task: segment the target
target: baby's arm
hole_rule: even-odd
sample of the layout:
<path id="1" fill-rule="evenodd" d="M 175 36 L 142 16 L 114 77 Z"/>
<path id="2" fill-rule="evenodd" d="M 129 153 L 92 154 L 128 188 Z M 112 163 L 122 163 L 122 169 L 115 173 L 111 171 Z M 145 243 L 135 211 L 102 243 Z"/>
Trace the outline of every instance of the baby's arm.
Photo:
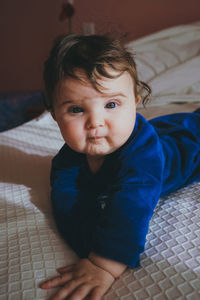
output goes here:
<path id="1" fill-rule="evenodd" d="M 109 257 L 114 260 L 108 260 L 93 253 L 89 254 L 88 258 L 82 259 L 76 264 L 59 270 L 61 276 L 55 278 L 43 284 L 42 288 L 49 288 L 64 285 L 52 299 L 57 300 L 65 299 L 67 297 L 71 300 L 83 300 L 88 294 L 91 300 L 99 300 L 107 291 L 117 277 L 121 275 L 127 266 L 134 267 L 138 261 L 140 253 L 144 251 L 145 238 L 148 231 L 149 222 L 156 204 L 159 198 L 162 179 L 162 166 L 161 161 L 160 148 L 151 147 L 151 140 L 148 144 L 148 150 L 145 158 L 144 151 L 140 151 L 142 155 L 141 163 L 138 167 L 138 159 L 137 155 L 127 154 L 122 157 L 124 161 L 117 165 L 119 168 L 115 179 L 106 194 L 105 206 L 102 212 L 98 206 L 98 215 L 103 217 L 98 219 L 98 223 L 93 232 L 95 238 L 91 240 L 92 244 L 87 248 L 104 256 Z M 58 222 L 61 223 L 60 216 L 64 215 L 63 222 L 66 221 L 66 216 L 68 216 L 70 221 L 76 220 L 76 224 L 80 217 L 80 224 L 75 227 L 83 229 L 83 233 L 87 232 L 86 237 L 89 237 L 89 226 L 83 227 L 86 219 L 81 210 L 77 218 L 71 217 L 72 213 L 79 208 L 75 201 L 77 197 L 75 190 L 72 186 L 76 181 L 78 174 L 78 168 L 71 169 L 73 175 L 66 173 L 62 162 L 55 171 L 52 177 L 52 202 L 55 203 L 55 210 L 58 217 Z M 81 233 L 75 236 L 78 240 L 82 237 L 84 242 L 85 235 Z M 83 245 L 79 243 L 81 247 L 90 242 L 87 240 Z M 124 265 L 118 263 L 117 261 L 122 261 Z M 150 168 L 148 162 L 151 161 Z M 69 226 L 70 231 L 73 226 Z M 64 210 L 62 206 L 66 206 Z M 68 227 L 66 223 L 65 229 Z"/>
<path id="2" fill-rule="evenodd" d="M 116 278 L 120 276 L 124 271 L 127 267 L 125 265 L 109 259 L 101 257 L 94 253 L 90 253 L 88 259 L 80 259 L 78 263 L 76 264 L 59 269 L 60 276 L 59 276 L 47 281 L 41 285 L 41 288 L 48 289 L 54 287 L 63 286 L 53 297 L 51 300 L 59 300 L 66 299 L 75 300 L 80 300 L 85 299 L 86 296 L 90 295 L 90 300 L 99 300 L 106 292 L 110 287 Z"/>
<path id="3" fill-rule="evenodd" d="M 106 258 L 103 257 L 96 254 L 92 252 L 91 252 L 88 257 L 91 262 L 97 266 L 110 273 L 114 278 L 118 278 L 124 272 L 127 267 L 126 265 L 110 259 Z"/>

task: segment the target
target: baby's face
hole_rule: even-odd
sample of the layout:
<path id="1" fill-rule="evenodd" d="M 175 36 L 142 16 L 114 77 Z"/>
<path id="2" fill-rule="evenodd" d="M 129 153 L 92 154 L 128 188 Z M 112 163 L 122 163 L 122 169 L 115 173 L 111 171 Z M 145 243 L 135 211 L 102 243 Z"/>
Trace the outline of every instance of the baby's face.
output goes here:
<path id="1" fill-rule="evenodd" d="M 133 81 L 130 75 L 126 71 L 119 77 L 114 79 L 102 78 L 99 82 L 103 88 L 102 93 L 95 90 L 82 71 L 80 75 L 84 82 L 71 78 L 62 81 L 57 88 L 56 97 L 54 108 L 53 117 L 57 122 L 65 141 L 69 147 L 78 152 L 85 153 L 88 157 L 102 157 L 113 152 L 123 145 L 129 138 L 134 128 L 136 115 L 136 106 L 139 99 L 135 99 Z"/>

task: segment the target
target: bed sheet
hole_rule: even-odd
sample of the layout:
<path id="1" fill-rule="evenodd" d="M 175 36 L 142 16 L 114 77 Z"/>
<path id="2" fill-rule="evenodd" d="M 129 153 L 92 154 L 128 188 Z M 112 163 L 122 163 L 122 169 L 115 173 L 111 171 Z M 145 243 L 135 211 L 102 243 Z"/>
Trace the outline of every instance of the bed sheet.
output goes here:
<path id="1" fill-rule="evenodd" d="M 56 124 L 49 113 L 44 113 L 41 117 L 14 129 L 0 133 L 0 289 L 0 300 L 44 300 L 54 293 L 56 289 L 47 291 L 41 290 L 38 286 L 43 280 L 56 274 L 56 268 L 72 263 L 77 260 L 75 253 L 64 243 L 58 233 L 53 219 L 49 198 L 49 176 L 51 159 L 64 143 Z M 145 250 L 141 257 L 141 266 L 133 270 L 129 269 L 115 282 L 103 299 L 109 300 L 122 299 L 127 300 L 136 299 L 173 300 L 177 299 L 200 300 L 200 181 L 191 185 L 160 199 L 151 222 Z M 152 78 L 148 72 L 144 73 L 148 80 L 154 87 L 154 97 L 150 105 L 155 112 L 158 107 L 161 114 L 165 113 L 167 107 L 174 108 L 175 103 L 183 103 L 181 96 L 185 96 L 186 105 L 191 109 L 199 105 L 199 91 L 198 70 L 194 67 L 196 74 L 186 88 L 182 83 L 177 85 L 168 99 L 169 91 L 165 89 L 167 84 L 172 86 L 172 82 L 165 83 L 157 77 L 166 75 L 163 69 L 156 67 L 156 72 Z M 138 55 L 138 61 L 146 61 L 138 65 L 140 72 L 148 68 L 146 56 L 150 55 L 148 62 L 157 60 L 154 56 L 157 48 L 161 42 L 174 39 L 174 43 L 181 44 L 186 33 L 188 37 L 185 45 L 190 42 L 196 50 L 192 50 L 199 62 L 199 46 L 196 35 L 199 30 L 199 23 L 163 31 L 133 43 Z M 179 68 L 180 64 L 176 64 L 169 70 L 165 62 L 165 71 L 175 75 L 174 80 L 177 76 L 176 68 Z M 177 104 L 178 108 L 185 107 L 185 104 Z M 183 63 L 181 63 L 182 69 L 186 70 Z M 185 59 L 186 64 L 190 58 Z M 164 59 L 161 54 L 160 59 Z M 190 66 L 194 66 L 193 62 Z"/>

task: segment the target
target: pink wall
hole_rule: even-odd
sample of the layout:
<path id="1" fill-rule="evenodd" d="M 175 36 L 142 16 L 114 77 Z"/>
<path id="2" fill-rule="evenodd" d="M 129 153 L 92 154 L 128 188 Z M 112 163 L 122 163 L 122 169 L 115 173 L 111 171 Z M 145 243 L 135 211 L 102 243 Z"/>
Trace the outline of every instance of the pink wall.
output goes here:
<path id="1" fill-rule="evenodd" d="M 1 59 L 0 68 L 0 91 L 34 90 L 43 89 L 42 78 L 43 62 L 47 56 L 53 40 L 59 34 L 66 32 L 66 23 L 58 21 L 61 5 L 65 0 L 0 0 L 0 34 L 1 38 L 0 55 Z M 142 0 L 138 1 L 130 0 L 74 0 L 74 4 L 76 11 L 73 21 L 72 28 L 75 33 L 81 33 L 82 22 L 94 22 L 97 33 L 113 32 L 117 36 L 121 36 L 125 33 L 127 35 L 125 40 L 128 41 L 167 27 L 193 21 L 200 20 L 200 7 L 199 0 Z"/>

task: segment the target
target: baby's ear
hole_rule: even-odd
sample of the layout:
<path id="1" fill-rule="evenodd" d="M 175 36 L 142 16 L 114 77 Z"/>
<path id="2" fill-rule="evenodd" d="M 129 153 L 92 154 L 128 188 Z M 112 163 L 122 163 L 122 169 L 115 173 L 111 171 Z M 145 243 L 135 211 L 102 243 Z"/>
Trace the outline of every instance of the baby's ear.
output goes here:
<path id="1" fill-rule="evenodd" d="M 140 102 L 141 100 L 141 95 L 139 94 L 137 94 L 135 101 L 137 106 Z"/>

